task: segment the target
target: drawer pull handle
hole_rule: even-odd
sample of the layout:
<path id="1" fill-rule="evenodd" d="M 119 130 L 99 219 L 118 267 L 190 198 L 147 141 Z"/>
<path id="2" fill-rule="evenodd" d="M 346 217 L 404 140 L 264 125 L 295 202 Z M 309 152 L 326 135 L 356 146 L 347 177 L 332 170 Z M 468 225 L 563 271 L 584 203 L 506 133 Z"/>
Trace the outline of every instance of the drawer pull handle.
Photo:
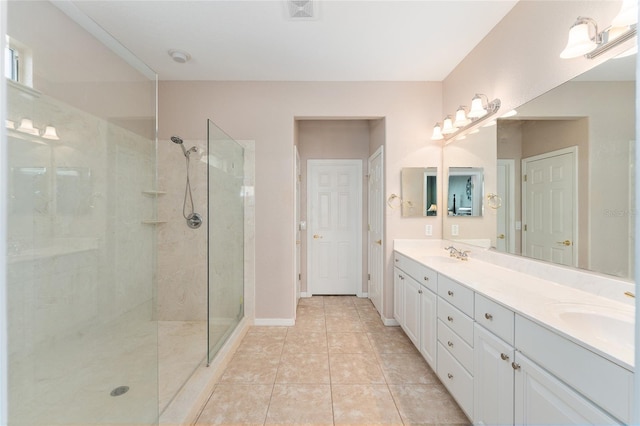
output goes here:
<path id="1" fill-rule="evenodd" d="M 485 313 L 484 316 L 487 320 L 492 320 L 493 318 L 492 314 L 488 313 Z"/>
<path id="2" fill-rule="evenodd" d="M 509 360 L 509 356 L 507 354 L 501 353 L 501 359 L 507 361 L 505 360 Z"/>
<path id="3" fill-rule="evenodd" d="M 429 281 L 429 278 L 425 276 L 424 279 L 425 281 Z"/>
<path id="4" fill-rule="evenodd" d="M 449 341 L 447 343 L 449 347 L 453 347 L 454 346 L 453 342 Z"/>
<path id="5" fill-rule="evenodd" d="M 447 319 L 449 322 L 453 322 L 453 317 L 449 316 L 448 315 Z"/>
<path id="6" fill-rule="evenodd" d="M 450 289 L 447 293 L 448 295 L 453 297 L 454 294 L 452 290 L 451 292 Z"/>
<path id="7" fill-rule="evenodd" d="M 447 377 L 450 379 L 452 379 L 454 377 L 451 373 L 447 373 Z"/>
<path id="8" fill-rule="evenodd" d="M 520 365 L 515 362 L 512 362 L 511 365 L 514 370 L 518 370 L 522 367 Z"/>

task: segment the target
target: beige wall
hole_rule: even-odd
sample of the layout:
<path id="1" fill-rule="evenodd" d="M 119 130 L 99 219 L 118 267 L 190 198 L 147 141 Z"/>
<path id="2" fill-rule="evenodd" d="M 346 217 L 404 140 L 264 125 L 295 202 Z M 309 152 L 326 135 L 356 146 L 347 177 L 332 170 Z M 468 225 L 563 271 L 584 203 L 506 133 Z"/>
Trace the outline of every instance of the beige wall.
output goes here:
<path id="1" fill-rule="evenodd" d="M 159 83 L 159 105 L 160 139 L 166 139 L 172 134 L 179 134 L 185 139 L 204 139 L 206 118 L 211 119 L 235 139 L 255 140 L 256 172 L 255 205 L 256 211 L 256 318 L 273 320 L 294 318 L 294 216 L 294 156 L 293 151 L 295 119 L 331 118 L 384 119 L 372 125 L 370 143 L 380 145 L 384 133 L 386 166 L 385 195 L 400 192 L 400 168 L 406 166 L 434 166 L 441 169 L 441 144 L 430 140 L 433 123 L 425 117 L 441 116 L 441 84 L 428 82 L 321 82 L 317 83 L 295 82 L 170 82 Z M 434 238 L 441 237 L 438 217 L 402 220 L 399 210 L 386 209 L 384 317 L 392 318 L 392 242 L 394 238 L 424 238 L 424 223 L 434 223 Z"/>

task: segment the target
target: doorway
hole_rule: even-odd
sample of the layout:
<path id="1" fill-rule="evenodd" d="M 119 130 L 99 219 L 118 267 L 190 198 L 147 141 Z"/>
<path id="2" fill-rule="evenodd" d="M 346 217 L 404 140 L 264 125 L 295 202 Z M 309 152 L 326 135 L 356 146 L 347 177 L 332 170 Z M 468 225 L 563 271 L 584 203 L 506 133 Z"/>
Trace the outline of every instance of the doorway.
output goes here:
<path id="1" fill-rule="evenodd" d="M 577 175 L 577 147 L 572 147 L 522 159 L 523 180 L 522 201 L 523 227 L 523 255 L 534 258 L 568 266 L 577 266 Z"/>
<path id="2" fill-rule="evenodd" d="M 369 211 L 371 207 L 369 199 L 369 158 L 384 146 L 385 122 L 384 118 L 372 119 L 305 119 L 297 118 L 295 138 L 301 160 L 300 162 L 302 179 L 300 200 L 302 217 L 299 222 L 301 233 L 301 281 L 301 297 L 309 297 L 314 294 L 321 294 L 310 281 L 310 269 L 311 243 L 316 242 L 313 238 L 314 234 L 323 235 L 317 232 L 312 232 L 312 224 L 308 212 L 311 199 L 308 193 L 309 175 L 308 160 L 357 160 L 361 162 L 362 170 L 360 177 L 361 186 L 360 205 L 361 218 L 359 226 L 360 232 L 361 258 L 359 262 L 360 280 L 352 294 L 365 298 L 370 297 L 369 290 L 370 262 L 369 243 Z M 384 167 L 379 167 L 381 186 L 384 181 Z M 378 207 L 383 222 L 384 201 Z M 382 266 L 383 258 L 376 261 Z M 382 302 L 376 308 L 381 311 Z M 379 250 L 381 257 L 384 250 Z M 382 240 L 378 238 L 373 241 Z M 381 285 L 383 291 L 385 286 Z"/>

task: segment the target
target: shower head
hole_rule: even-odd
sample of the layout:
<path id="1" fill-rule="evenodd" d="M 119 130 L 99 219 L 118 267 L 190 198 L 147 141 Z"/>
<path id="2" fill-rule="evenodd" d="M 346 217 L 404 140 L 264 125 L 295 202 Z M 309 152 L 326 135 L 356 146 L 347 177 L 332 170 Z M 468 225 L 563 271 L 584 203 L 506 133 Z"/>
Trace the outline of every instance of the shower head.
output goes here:
<path id="1" fill-rule="evenodd" d="M 171 139 L 171 141 L 179 145 L 180 145 L 181 148 L 185 156 L 188 156 L 187 150 L 184 147 L 183 141 L 180 137 L 176 136 L 173 136 L 169 139 Z"/>

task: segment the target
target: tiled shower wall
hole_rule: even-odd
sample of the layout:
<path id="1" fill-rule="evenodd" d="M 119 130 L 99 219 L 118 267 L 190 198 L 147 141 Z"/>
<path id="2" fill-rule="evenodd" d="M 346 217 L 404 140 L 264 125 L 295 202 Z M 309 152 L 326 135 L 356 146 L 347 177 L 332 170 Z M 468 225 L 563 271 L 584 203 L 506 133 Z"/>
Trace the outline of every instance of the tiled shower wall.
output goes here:
<path id="1" fill-rule="evenodd" d="M 205 321 L 207 317 L 207 244 L 207 185 L 206 140 L 185 140 L 184 144 L 187 149 L 195 145 L 198 149 L 198 153 L 191 156 L 189 173 L 195 209 L 199 213 L 204 217 L 203 225 L 198 229 L 189 229 L 182 215 L 186 175 L 185 159 L 180 147 L 168 140 L 160 140 L 158 144 L 158 189 L 167 193 L 158 198 L 158 218 L 167 222 L 158 226 L 158 263 L 157 272 L 158 294 L 158 319 L 166 321 Z M 245 178 L 244 259 L 245 283 L 253 282 L 254 210 L 253 200 L 254 180 L 254 150 L 252 141 L 243 141 L 245 162 L 244 167 Z"/>

